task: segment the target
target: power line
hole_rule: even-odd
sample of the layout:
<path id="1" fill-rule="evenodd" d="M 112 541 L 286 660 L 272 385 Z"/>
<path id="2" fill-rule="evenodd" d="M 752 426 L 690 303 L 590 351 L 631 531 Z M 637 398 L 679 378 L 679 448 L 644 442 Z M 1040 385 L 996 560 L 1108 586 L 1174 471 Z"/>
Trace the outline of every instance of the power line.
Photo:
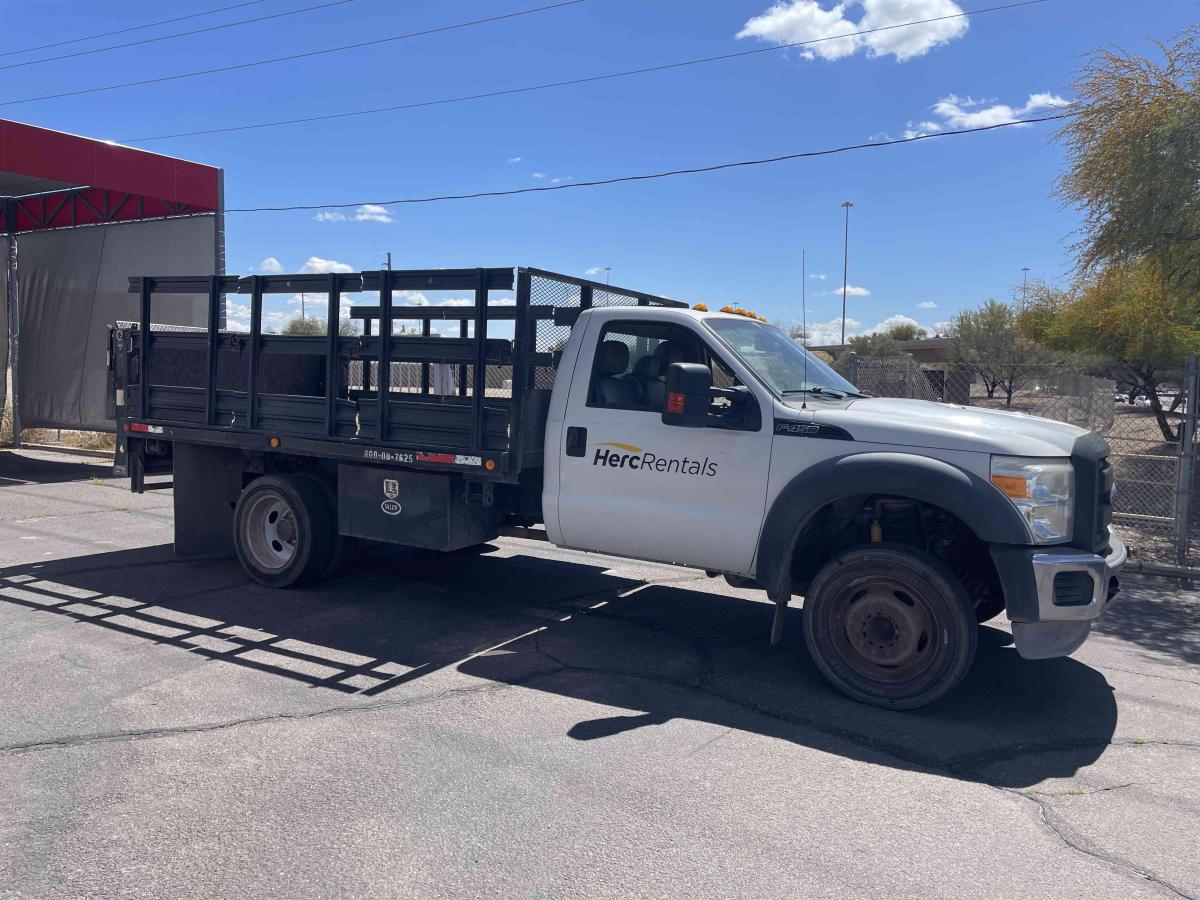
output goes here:
<path id="1" fill-rule="evenodd" d="M 197 35 L 270 20 L 278 19 L 355 2 L 355 0 L 332 0 L 334 1 L 307 7 L 181 32 L 174 33 L 110 46 L 77 51 L 50 57 L 0 66 L 0 71 L 95 54 L 115 50 L 155 43 L 177 38 Z"/>
<path id="2" fill-rule="evenodd" d="M 533 85 L 377 108 L 242 125 L 182 132 L 129 139 L 123 139 L 121 143 L 134 144 L 176 138 L 235 132 L 402 111 L 534 92 L 677 69 L 709 63 L 741 58 L 824 42 L 975 15 L 1008 10 L 1046 2 L 1046 0 L 1023 0 L 1015 3 L 960 13 L 785 44 L 615 72 Z"/>
<path id="3" fill-rule="evenodd" d="M 827 156 L 858 150 L 888 147 L 943 137 L 957 136 L 991 131 L 1004 128 L 1064 119 L 1075 113 L 1062 113 L 970 128 L 943 131 L 884 141 L 862 143 L 820 150 L 800 152 L 760 159 L 738 161 L 638 175 L 517 189 L 389 200 L 369 200 L 339 203 L 246 208 L 226 208 L 225 213 L 238 213 L 304 211 L 353 208 L 366 205 L 385 206 L 419 204 L 456 200 L 466 200 L 521 195 L 653 180 L 683 175 L 708 173 L 737 168 L 746 168 L 800 159 Z"/>
<path id="4" fill-rule="evenodd" d="M 107 32 L 20 49 L 0 52 L 0 57 L 14 55 L 78 43 L 90 40 L 113 36 L 173 23 L 202 17 L 232 10 L 260 4 L 267 0 L 248 0 L 248 1 L 177 17 L 157 21 Z"/>
<path id="5" fill-rule="evenodd" d="M 8 106 L 38 101 L 90 94 L 252 68 L 282 62 L 308 58 L 388 43 L 491 23 L 558 9 L 583 3 L 588 0 L 562 0 L 556 3 L 444 26 L 378 39 L 244 63 L 136 81 L 0 102 L 0 106 Z"/>

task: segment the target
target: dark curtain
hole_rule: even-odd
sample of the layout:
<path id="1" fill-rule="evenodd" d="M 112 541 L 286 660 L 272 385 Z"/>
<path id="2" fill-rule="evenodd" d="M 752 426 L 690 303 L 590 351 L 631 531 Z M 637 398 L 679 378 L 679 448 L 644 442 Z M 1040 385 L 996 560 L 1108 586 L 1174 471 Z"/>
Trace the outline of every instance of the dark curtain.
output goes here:
<path id="1" fill-rule="evenodd" d="M 215 273 L 216 224 L 213 216 L 198 217 L 87 227 L 25 234 L 18 237 L 20 338 L 19 369 L 19 400 L 22 426 L 112 431 L 115 425 L 107 416 L 107 344 L 109 327 L 117 321 L 137 321 L 140 315 L 137 295 L 128 293 L 128 277 L 140 275 L 205 275 Z M 160 296 L 153 305 L 151 321 L 156 324 L 205 326 L 207 297 L 203 295 Z"/>

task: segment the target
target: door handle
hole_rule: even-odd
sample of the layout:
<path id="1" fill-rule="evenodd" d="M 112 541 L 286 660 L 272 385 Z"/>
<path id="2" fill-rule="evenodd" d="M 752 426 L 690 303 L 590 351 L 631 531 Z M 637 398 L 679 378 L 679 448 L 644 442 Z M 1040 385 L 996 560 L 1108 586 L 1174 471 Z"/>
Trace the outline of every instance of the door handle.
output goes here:
<path id="1" fill-rule="evenodd" d="M 573 426 L 567 427 L 566 440 L 566 447 L 565 451 L 567 456 L 576 457 L 581 457 L 585 456 L 587 439 L 587 429 L 583 427 Z"/>

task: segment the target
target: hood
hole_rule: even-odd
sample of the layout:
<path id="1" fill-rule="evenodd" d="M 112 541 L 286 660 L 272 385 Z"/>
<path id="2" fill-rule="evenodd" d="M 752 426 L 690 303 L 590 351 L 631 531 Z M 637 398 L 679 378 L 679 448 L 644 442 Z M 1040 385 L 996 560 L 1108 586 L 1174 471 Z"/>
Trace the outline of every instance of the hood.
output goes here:
<path id="1" fill-rule="evenodd" d="M 855 399 L 842 407 L 815 410 L 813 421 L 842 427 L 859 441 L 921 447 L 1039 457 L 1069 456 L 1077 439 L 1088 432 L 1084 429 L 1057 421 L 1020 413 L 915 400 L 886 398 Z"/>

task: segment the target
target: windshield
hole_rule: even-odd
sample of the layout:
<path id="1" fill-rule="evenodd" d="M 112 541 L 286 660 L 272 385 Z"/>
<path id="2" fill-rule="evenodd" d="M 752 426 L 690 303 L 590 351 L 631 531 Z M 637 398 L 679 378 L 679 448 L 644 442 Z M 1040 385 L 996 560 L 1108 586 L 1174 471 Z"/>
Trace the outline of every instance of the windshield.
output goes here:
<path id="1" fill-rule="evenodd" d="M 783 395 L 822 388 L 831 391 L 847 393 L 859 393 L 857 388 L 777 328 L 748 318 L 711 317 L 704 320 L 706 325 L 720 336 L 744 363 L 777 394 Z"/>

